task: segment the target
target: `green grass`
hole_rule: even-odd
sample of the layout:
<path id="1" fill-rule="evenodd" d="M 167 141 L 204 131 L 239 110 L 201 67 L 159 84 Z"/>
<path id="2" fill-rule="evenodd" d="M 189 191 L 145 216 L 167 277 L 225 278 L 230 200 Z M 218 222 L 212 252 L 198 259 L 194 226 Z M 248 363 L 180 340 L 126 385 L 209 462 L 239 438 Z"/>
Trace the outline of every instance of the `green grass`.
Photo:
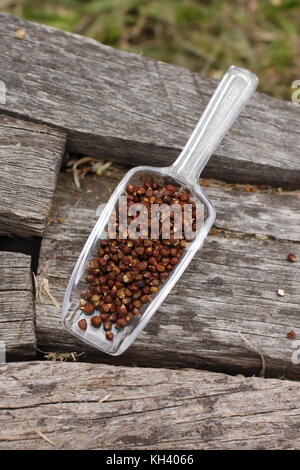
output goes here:
<path id="1" fill-rule="evenodd" d="M 112 46 L 185 67 L 209 77 L 219 78 L 230 64 L 245 66 L 260 76 L 260 90 L 277 97 L 290 99 L 292 81 L 300 78 L 300 0 L 234 0 L 230 1 L 218 0 L 67 0 L 0 0 L 1 10 L 32 20 L 91 37 Z"/>

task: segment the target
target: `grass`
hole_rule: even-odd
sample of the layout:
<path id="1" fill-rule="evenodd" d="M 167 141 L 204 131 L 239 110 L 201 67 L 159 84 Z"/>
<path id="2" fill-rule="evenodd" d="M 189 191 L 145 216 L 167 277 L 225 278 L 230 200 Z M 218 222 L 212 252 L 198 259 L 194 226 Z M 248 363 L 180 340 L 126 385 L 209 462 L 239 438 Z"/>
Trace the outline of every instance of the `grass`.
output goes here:
<path id="1" fill-rule="evenodd" d="M 290 99 L 292 82 L 300 77 L 300 0 L 210 0 L 60 0 L 0 0 L 0 10 L 32 20 L 91 37 L 111 46 L 182 66 L 209 77 L 220 78 L 230 64 L 245 66 L 260 76 L 260 90 L 276 97 Z"/>

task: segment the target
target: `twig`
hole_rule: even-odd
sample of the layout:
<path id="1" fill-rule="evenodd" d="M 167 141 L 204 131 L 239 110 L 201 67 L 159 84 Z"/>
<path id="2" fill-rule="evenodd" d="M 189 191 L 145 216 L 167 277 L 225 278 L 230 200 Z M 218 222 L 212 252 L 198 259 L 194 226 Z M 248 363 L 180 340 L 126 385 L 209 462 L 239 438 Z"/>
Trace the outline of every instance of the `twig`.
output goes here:
<path id="1" fill-rule="evenodd" d="M 262 363 L 262 368 L 260 372 L 260 377 L 265 377 L 266 366 L 266 362 L 264 357 L 261 351 L 258 350 L 243 334 L 239 332 L 240 337 L 242 338 L 244 342 L 250 346 L 254 351 L 258 353 L 261 359 Z"/>
<path id="2" fill-rule="evenodd" d="M 109 394 L 104 397 L 100 399 L 99 398 L 99 403 L 101 403 L 107 401 L 111 396 L 111 394 Z"/>
<path id="3" fill-rule="evenodd" d="M 57 447 L 57 444 L 45 435 L 44 433 L 33 427 L 33 426 L 29 419 L 28 422 L 31 428 L 36 434 L 47 442 L 56 447 Z"/>

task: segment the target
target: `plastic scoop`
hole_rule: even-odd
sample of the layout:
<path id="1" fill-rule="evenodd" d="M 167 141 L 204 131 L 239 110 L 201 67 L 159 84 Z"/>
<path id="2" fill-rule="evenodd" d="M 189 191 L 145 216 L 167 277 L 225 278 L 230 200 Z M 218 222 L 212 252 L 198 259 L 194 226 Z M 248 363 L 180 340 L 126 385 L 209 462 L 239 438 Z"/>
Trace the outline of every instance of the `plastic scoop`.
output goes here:
<path id="1" fill-rule="evenodd" d="M 232 65 L 224 76 L 201 117 L 187 143 L 177 159 L 172 166 L 159 168 L 148 166 L 139 166 L 129 171 L 120 182 L 103 210 L 80 255 L 70 279 L 63 302 L 62 315 L 63 324 L 71 333 L 85 342 L 111 355 L 120 355 L 128 348 L 145 327 L 187 267 L 195 254 L 201 247 L 208 233 L 214 222 L 216 214 L 213 206 L 203 192 L 199 184 L 199 177 L 204 167 L 223 137 L 230 128 L 256 89 L 258 82 L 258 78 L 247 70 Z M 112 329 L 114 336 L 113 341 L 108 341 L 103 328 L 97 329 L 91 326 L 83 331 L 78 327 L 78 321 L 85 317 L 80 307 L 81 294 L 86 284 L 85 280 L 88 263 L 95 255 L 99 247 L 100 240 L 107 227 L 110 215 L 117 205 L 119 198 L 123 195 L 128 184 L 139 185 L 148 177 L 153 179 L 162 178 L 169 183 L 185 188 L 195 202 L 204 205 L 204 220 L 196 235 L 184 252 L 177 265 L 155 295 L 148 304 L 144 306 L 141 316 L 133 319 L 123 330 Z"/>

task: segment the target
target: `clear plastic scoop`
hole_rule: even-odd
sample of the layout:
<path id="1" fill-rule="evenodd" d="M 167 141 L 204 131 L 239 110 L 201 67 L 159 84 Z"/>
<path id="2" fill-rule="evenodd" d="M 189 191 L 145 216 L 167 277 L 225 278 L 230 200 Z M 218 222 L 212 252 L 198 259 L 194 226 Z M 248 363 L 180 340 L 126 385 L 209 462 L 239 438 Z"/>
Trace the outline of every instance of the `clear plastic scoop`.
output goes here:
<path id="1" fill-rule="evenodd" d="M 141 166 L 131 169 L 120 182 L 103 210 L 80 255 L 70 279 L 63 302 L 62 313 L 63 325 L 74 335 L 78 337 L 83 341 L 111 355 L 120 355 L 128 348 L 145 327 L 187 267 L 195 254 L 201 247 L 208 233 L 214 222 L 216 214 L 213 206 L 203 192 L 199 184 L 199 177 L 204 167 L 223 137 L 230 128 L 256 89 L 258 82 L 258 78 L 247 70 L 232 65 L 221 81 L 183 150 L 172 166 L 159 168 L 148 166 Z M 78 321 L 85 317 L 80 307 L 80 297 L 86 283 L 85 278 L 89 260 L 93 258 L 98 248 L 101 237 L 107 226 L 110 215 L 115 208 L 121 195 L 123 195 L 128 184 L 140 185 L 149 176 L 155 179 L 163 177 L 168 183 L 179 185 L 187 190 L 191 195 L 193 200 L 205 206 L 204 221 L 196 236 L 185 251 L 179 262 L 149 304 L 145 305 L 142 315 L 131 322 L 122 330 L 115 330 L 114 338 L 111 342 L 106 339 L 104 330 L 90 327 L 83 331 L 78 327 Z"/>

